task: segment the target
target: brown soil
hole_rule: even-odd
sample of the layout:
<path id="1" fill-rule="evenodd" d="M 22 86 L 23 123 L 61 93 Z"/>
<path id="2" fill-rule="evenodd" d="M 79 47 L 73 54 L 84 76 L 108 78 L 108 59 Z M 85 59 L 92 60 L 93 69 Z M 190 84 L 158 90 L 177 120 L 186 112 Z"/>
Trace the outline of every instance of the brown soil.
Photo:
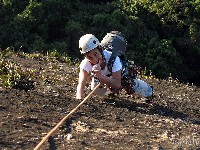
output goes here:
<path id="1" fill-rule="evenodd" d="M 200 149 L 200 88 L 181 83 L 176 80 L 169 79 L 167 80 L 149 79 L 142 78 L 146 81 L 154 86 L 155 96 L 152 102 L 148 103 L 142 98 L 135 96 L 129 96 L 122 93 L 118 96 L 102 97 L 94 96 L 79 108 L 78 111 L 74 114 L 57 130 L 52 135 L 42 146 L 41 149 L 59 150 L 72 149 L 95 149 L 99 150 L 106 149 L 129 149 L 133 150 L 144 149 L 166 150 L 177 149 Z M 74 108 L 78 105 L 81 101 L 75 99 L 75 92 L 77 84 L 77 76 L 78 78 L 77 68 L 64 62 L 43 57 L 30 58 L 25 56 L 14 54 L 8 59 L 26 69 L 33 69 L 32 79 L 34 86 L 26 83 L 16 86 L 16 88 L 8 89 L 0 86 L 0 116 L 1 120 L 0 133 L 0 145 L 1 149 L 6 149 L 10 150 L 17 149 L 33 149 L 50 130 L 65 116 Z M 87 88 L 87 95 L 90 91 Z"/>

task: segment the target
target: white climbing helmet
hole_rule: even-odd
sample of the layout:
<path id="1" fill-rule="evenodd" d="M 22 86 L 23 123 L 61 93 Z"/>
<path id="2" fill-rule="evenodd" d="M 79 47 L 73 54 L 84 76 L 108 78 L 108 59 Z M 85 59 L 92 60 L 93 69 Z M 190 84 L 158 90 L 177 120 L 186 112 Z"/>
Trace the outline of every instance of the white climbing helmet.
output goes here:
<path id="1" fill-rule="evenodd" d="M 100 42 L 99 41 L 94 35 L 90 34 L 85 34 L 87 35 L 82 36 L 79 41 L 79 46 L 81 54 L 87 53 L 88 52 L 99 46 Z"/>

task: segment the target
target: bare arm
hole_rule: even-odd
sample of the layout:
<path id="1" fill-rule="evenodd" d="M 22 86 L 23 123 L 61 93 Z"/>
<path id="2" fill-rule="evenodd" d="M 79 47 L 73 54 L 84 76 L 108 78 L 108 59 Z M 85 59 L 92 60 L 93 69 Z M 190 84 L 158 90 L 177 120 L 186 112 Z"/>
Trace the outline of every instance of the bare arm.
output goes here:
<path id="1" fill-rule="evenodd" d="M 107 76 L 101 74 L 101 70 L 99 65 L 95 66 L 95 68 L 93 72 L 96 74 L 94 75 L 98 77 L 97 78 L 101 81 L 99 82 L 106 84 L 110 89 L 110 87 L 114 89 L 119 89 L 121 86 L 121 70 L 114 72 L 111 77 L 107 77 Z"/>
<path id="2" fill-rule="evenodd" d="M 121 87 L 121 70 L 118 71 L 111 74 L 113 75 L 110 77 L 109 77 L 102 75 L 99 77 L 99 80 L 108 86 L 109 88 L 118 89 Z"/>
<path id="3" fill-rule="evenodd" d="M 80 69 L 79 75 L 79 79 L 77 89 L 76 98 L 79 99 L 83 99 L 84 95 L 84 90 L 88 76 L 89 75 L 88 72 L 82 69 Z"/>

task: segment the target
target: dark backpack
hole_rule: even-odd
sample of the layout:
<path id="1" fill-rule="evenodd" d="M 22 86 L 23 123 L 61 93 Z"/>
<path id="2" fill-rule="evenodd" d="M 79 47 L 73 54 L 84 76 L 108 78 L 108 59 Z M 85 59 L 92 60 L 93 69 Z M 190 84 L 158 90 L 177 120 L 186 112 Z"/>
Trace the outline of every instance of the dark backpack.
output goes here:
<path id="1" fill-rule="evenodd" d="M 107 34 L 103 39 L 100 44 L 101 46 L 102 47 L 107 50 L 112 52 L 112 53 L 107 65 L 109 71 L 112 72 L 112 68 L 115 60 L 117 56 L 119 57 L 122 63 L 122 88 L 124 88 L 127 93 L 130 94 L 134 93 L 133 87 L 134 85 L 134 80 L 137 76 L 137 72 L 136 65 L 132 64 L 134 63 L 129 62 L 125 54 L 126 52 L 127 41 L 122 33 L 118 31 L 110 31 L 112 32 L 108 33 Z"/>
<path id="2" fill-rule="evenodd" d="M 126 47 L 127 43 L 125 37 L 124 39 L 124 35 L 120 32 L 116 31 L 110 31 L 112 32 L 108 33 L 107 34 L 103 39 L 100 44 L 101 46 L 102 47 L 107 50 L 112 52 L 111 56 L 108 62 L 108 65 L 107 66 L 109 71 L 112 72 L 112 68 L 115 60 L 117 56 L 121 58 L 119 59 L 123 62 L 122 65 L 125 65 L 126 61 L 126 55 L 125 57 Z M 124 67 L 125 66 L 121 67 L 124 68 Z"/>

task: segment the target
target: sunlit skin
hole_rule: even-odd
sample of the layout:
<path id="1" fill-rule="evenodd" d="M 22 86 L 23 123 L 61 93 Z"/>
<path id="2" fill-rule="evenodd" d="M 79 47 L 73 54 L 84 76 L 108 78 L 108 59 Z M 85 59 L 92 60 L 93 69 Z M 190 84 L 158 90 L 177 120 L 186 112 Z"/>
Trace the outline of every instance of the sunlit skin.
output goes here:
<path id="1" fill-rule="evenodd" d="M 92 64 L 95 65 L 100 62 L 103 62 L 102 58 L 103 60 L 103 58 L 100 52 L 96 47 L 94 50 L 90 51 L 87 53 L 85 55 L 86 58 L 89 59 Z"/>
<path id="2" fill-rule="evenodd" d="M 106 76 L 101 74 L 101 70 L 104 69 L 105 65 L 106 65 L 103 59 L 102 55 L 98 49 L 96 48 L 92 50 L 85 54 L 85 57 L 95 66 L 93 71 L 95 76 L 100 80 L 101 84 L 106 84 L 108 88 L 119 89 L 121 86 L 121 70 L 117 71 L 118 72 L 113 72 L 111 76 L 109 77 Z M 79 99 L 83 99 L 84 95 L 84 90 L 86 83 L 87 80 L 89 76 L 89 73 L 86 71 L 82 69 L 80 69 L 79 75 L 79 79 L 77 89 L 76 98 Z"/>

